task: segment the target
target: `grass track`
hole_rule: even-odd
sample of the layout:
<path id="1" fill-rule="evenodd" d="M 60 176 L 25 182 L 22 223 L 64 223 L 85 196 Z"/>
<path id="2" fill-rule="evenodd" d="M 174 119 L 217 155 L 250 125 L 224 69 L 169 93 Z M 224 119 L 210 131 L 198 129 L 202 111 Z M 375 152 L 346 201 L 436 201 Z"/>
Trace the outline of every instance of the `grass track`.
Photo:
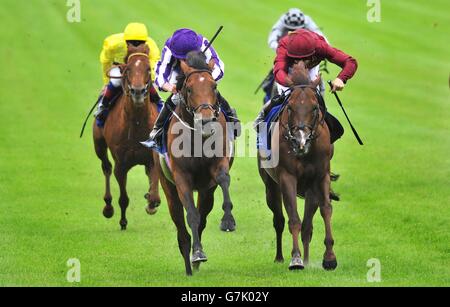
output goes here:
<path id="1" fill-rule="evenodd" d="M 382 285 L 391 286 L 431 285 L 450 286 L 450 190 L 448 186 L 450 175 L 450 106 L 448 82 L 450 68 L 449 23 L 449 1 L 382 1 L 382 22 L 368 24 L 366 1 L 307 1 L 301 7 L 321 25 L 332 43 L 359 59 L 359 71 L 340 95 L 365 143 L 364 147 L 358 146 L 331 95 L 326 96 L 329 109 L 340 118 L 347 129 L 346 135 L 338 143 L 332 168 L 343 175 L 335 187 L 342 195 L 343 200 L 335 206 L 333 223 L 339 267 L 335 272 L 325 272 L 320 267 L 323 251 L 323 223 L 318 213 L 315 219 L 315 232 L 311 247 L 312 267 L 300 272 L 289 272 L 286 265 L 274 265 L 275 245 L 271 214 L 265 203 L 264 187 L 257 174 L 255 158 L 241 158 L 236 161 L 232 173 L 232 194 L 238 226 L 237 232 L 229 234 L 221 233 L 218 228 L 221 215 L 219 193 L 215 208 L 209 218 L 203 242 L 209 261 L 193 278 L 186 278 L 178 250 L 175 231 L 164 202 L 157 215 L 150 217 L 145 214 L 143 194 L 147 188 L 143 168 L 132 169 L 129 178 L 129 229 L 125 232 L 119 231 L 117 214 L 111 221 L 102 217 L 103 176 L 88 133 L 79 141 L 78 134 L 85 113 L 96 98 L 101 85 L 100 67 L 98 58 L 103 38 L 111 33 L 118 32 L 130 21 L 144 21 L 160 47 L 177 27 L 190 27 L 210 37 L 221 23 L 225 29 L 214 45 L 226 64 L 226 76 L 220 85 L 222 93 L 236 106 L 243 121 L 253 120 L 260 105 L 261 96 L 253 96 L 254 89 L 269 69 L 274 54 L 266 47 L 267 34 L 274 21 L 288 8 L 297 5 L 297 1 L 145 1 L 82 1 L 82 23 L 67 23 L 65 0 L 42 0 L 22 1 L 3 0 L 0 12 L 0 68 L 0 269 L 0 285 L 71 285 L 65 281 L 67 258 L 77 257 L 82 263 L 82 286 L 117 285 L 178 286 L 366 286 L 367 259 L 378 258 L 382 265 Z M 286 229 L 284 244 L 285 259 L 289 256 L 291 240 Z M 112 195 L 117 203 L 118 189 L 114 181 Z M 333 67 L 331 78 L 339 71 Z"/>

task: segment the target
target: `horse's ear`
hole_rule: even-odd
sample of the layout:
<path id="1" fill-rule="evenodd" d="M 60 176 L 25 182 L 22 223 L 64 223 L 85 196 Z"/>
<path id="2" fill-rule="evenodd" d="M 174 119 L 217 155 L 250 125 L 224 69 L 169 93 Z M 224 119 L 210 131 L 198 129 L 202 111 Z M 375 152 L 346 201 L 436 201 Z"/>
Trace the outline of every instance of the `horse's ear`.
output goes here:
<path id="1" fill-rule="evenodd" d="M 180 65 L 182 72 L 186 75 L 190 74 L 189 73 L 192 69 L 184 60 L 180 60 Z"/>
<path id="2" fill-rule="evenodd" d="M 316 87 L 320 85 L 318 84 L 320 84 L 322 80 L 321 78 L 321 74 L 319 74 L 316 79 L 312 81 L 311 85 L 315 88 Z"/>
<path id="3" fill-rule="evenodd" d="M 212 71 L 214 70 L 215 63 L 214 59 L 211 59 L 208 64 L 209 70 Z"/>

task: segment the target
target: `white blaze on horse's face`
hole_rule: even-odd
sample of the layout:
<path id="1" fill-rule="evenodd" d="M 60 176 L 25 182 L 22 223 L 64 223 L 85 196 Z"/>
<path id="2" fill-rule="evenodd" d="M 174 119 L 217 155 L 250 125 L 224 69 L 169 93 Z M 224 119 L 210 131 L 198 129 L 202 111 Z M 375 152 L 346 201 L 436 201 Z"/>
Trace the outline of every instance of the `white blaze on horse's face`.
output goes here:
<path id="1" fill-rule="evenodd" d="M 299 131 L 300 135 L 299 148 L 300 150 L 304 150 L 306 146 L 306 144 L 308 140 L 308 136 L 303 129 Z"/>

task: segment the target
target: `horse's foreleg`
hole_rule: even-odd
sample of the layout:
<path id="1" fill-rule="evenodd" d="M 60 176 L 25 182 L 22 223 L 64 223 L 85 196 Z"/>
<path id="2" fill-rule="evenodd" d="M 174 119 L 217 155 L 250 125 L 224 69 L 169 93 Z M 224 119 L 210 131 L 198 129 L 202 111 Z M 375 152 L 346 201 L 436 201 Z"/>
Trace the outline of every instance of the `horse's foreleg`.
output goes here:
<path id="1" fill-rule="evenodd" d="M 216 189 L 216 187 L 211 188 L 211 189 L 203 191 L 199 191 L 198 194 L 197 207 L 199 211 L 200 215 L 199 232 L 199 236 L 200 242 L 202 238 L 202 234 L 206 226 L 207 222 L 207 217 L 211 211 L 213 207 L 214 201 L 214 193 Z M 199 270 L 200 264 L 200 262 L 193 263 L 194 270 Z"/>
<path id="2" fill-rule="evenodd" d="M 169 211 L 172 219 L 177 229 L 177 237 L 179 249 L 181 253 L 185 263 L 186 273 L 188 275 L 192 275 L 192 270 L 190 260 L 191 238 L 187 230 L 184 217 L 183 206 L 178 196 L 176 188 L 164 178 L 162 178 L 161 182 L 166 195 Z"/>
<path id="3" fill-rule="evenodd" d="M 323 264 L 323 268 L 327 270 L 334 270 L 337 266 L 336 257 L 333 250 L 334 240 L 332 234 L 331 224 L 332 208 L 330 199 L 329 195 L 330 189 L 330 178 L 329 173 L 327 173 L 321 183 L 321 186 L 320 212 L 325 224 L 325 238 L 324 243 L 326 247 L 326 250 L 324 254 Z"/>
<path id="4" fill-rule="evenodd" d="M 318 201 L 316 195 L 312 190 L 307 190 L 305 197 L 305 202 L 304 215 L 301 232 L 301 237 L 303 245 L 304 251 L 304 262 L 306 266 L 309 261 L 309 246 L 312 238 L 313 228 L 313 218 L 316 211 L 318 207 Z"/>
<path id="5" fill-rule="evenodd" d="M 148 204 L 146 208 L 146 212 L 151 215 L 155 214 L 161 202 L 159 194 L 159 161 L 153 160 L 154 161 L 152 166 L 146 166 L 145 169 L 147 175 L 149 179 L 149 192 L 144 196 L 147 200 Z"/>
<path id="6" fill-rule="evenodd" d="M 220 186 L 223 193 L 223 203 L 222 208 L 224 212 L 224 215 L 221 221 L 221 225 L 220 227 L 222 231 L 234 231 L 236 227 L 236 223 L 234 218 L 232 214 L 233 205 L 231 199 L 229 191 L 230 183 L 231 179 L 230 178 L 228 165 L 224 165 L 220 167 L 213 175 L 218 185 Z"/>
<path id="7" fill-rule="evenodd" d="M 285 224 L 285 219 L 283 214 L 282 207 L 281 192 L 279 186 L 266 174 L 265 182 L 266 186 L 266 201 L 268 206 L 273 213 L 273 226 L 276 232 L 276 253 L 275 262 L 284 262 L 284 259 L 282 249 L 282 235 L 284 230 Z"/>
<path id="8" fill-rule="evenodd" d="M 126 212 L 129 202 L 129 198 L 127 194 L 126 187 L 127 177 L 127 173 L 129 169 L 123 166 L 116 163 L 114 170 L 114 173 L 117 181 L 119 185 L 120 191 L 119 203 L 121 210 L 121 214 L 120 225 L 122 230 L 126 230 L 127 225 Z"/>
<path id="9" fill-rule="evenodd" d="M 94 142 L 95 150 L 97 157 L 102 161 L 101 165 L 103 173 L 105 177 L 105 191 L 104 198 L 105 205 L 103 209 L 103 214 L 106 218 L 110 218 L 114 215 L 114 210 L 112 204 L 112 197 L 110 189 L 110 179 L 112 172 L 112 166 L 108 158 L 107 147 L 106 143 L 102 136 L 100 132 L 94 130 Z"/>
<path id="10" fill-rule="evenodd" d="M 297 205 L 296 201 L 297 191 L 297 178 L 294 176 L 285 172 L 280 175 L 280 183 L 283 200 L 285 208 L 289 218 L 288 223 L 290 232 L 292 236 L 293 241 L 292 258 L 289 267 L 290 270 L 303 269 L 304 267 L 303 262 L 301 258 L 301 253 L 299 247 L 299 236 L 301 229 L 301 221 L 297 211 Z"/>
<path id="11" fill-rule="evenodd" d="M 202 262 L 207 261 L 207 257 L 203 251 L 202 245 L 200 241 L 199 230 L 200 220 L 200 216 L 199 212 L 195 206 L 193 196 L 193 188 L 191 182 L 185 175 L 178 176 L 177 173 L 174 173 L 174 178 L 176 185 L 177 190 L 180 200 L 187 212 L 187 219 L 189 227 L 191 228 L 193 240 L 192 247 L 192 257 L 191 259 L 192 263 L 198 262 Z"/>

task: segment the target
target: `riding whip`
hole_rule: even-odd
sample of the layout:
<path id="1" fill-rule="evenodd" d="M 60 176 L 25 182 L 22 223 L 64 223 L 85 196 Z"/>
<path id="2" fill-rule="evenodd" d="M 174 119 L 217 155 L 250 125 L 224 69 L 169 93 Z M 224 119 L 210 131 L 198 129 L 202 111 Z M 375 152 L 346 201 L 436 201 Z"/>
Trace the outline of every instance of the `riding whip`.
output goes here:
<path id="1" fill-rule="evenodd" d="M 220 26 L 218 30 L 216 32 L 212 38 L 209 42 L 207 46 L 202 52 L 204 55 L 205 53 L 210 47 L 216 38 L 222 30 L 223 28 L 223 26 Z"/>
<path id="2" fill-rule="evenodd" d="M 98 102 L 99 101 L 96 101 L 90 110 L 83 124 L 80 135 L 80 139 L 83 136 L 84 130 L 87 122 L 89 118 L 96 106 Z"/>
<path id="3" fill-rule="evenodd" d="M 353 126 L 347 114 L 339 97 L 336 92 L 333 92 L 333 93 L 345 116 L 353 132 L 353 133 L 357 140 L 360 145 L 363 145 L 363 143 L 358 134 L 356 130 Z M 329 79 L 328 82 L 328 83 L 332 89 L 332 83 Z"/>

